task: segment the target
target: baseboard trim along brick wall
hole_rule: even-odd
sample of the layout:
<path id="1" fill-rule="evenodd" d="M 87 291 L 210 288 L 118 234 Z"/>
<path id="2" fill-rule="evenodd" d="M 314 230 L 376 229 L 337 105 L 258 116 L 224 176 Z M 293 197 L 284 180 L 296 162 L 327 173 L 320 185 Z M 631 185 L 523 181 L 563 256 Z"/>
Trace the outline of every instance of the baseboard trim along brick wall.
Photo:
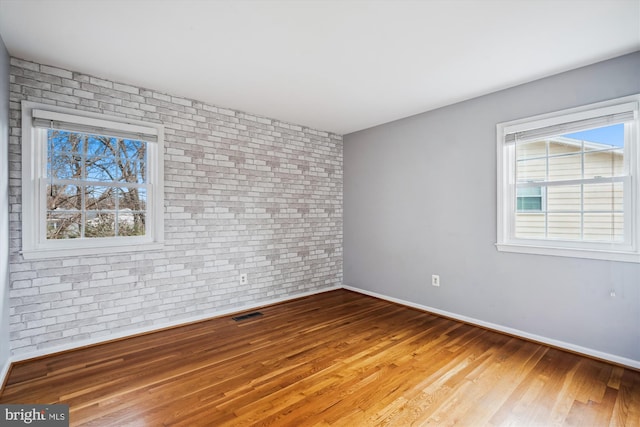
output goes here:
<path id="1" fill-rule="evenodd" d="M 246 305 L 226 310 L 209 313 L 194 317 L 138 329 L 113 334 L 94 339 L 79 341 L 56 347 L 50 347 L 32 352 L 28 353 L 23 353 L 12 356 L 6 368 L 7 372 L 11 364 L 13 364 L 58 353 L 70 351 L 118 340 L 130 338 L 141 335 L 195 323 L 232 315 L 237 313 L 255 310 L 271 305 L 289 302 L 297 299 L 332 291 L 342 289 L 341 285 L 322 290 L 306 292 L 293 296 L 274 299 Z M 3 376 L 0 377 L 0 386 L 3 381 Z M 0 375 L 4 372 L 0 371 Z"/>
<path id="2" fill-rule="evenodd" d="M 9 166 L 10 184 L 10 317 L 12 361 L 28 355 L 49 353 L 53 349 L 68 348 L 198 319 L 339 287 L 342 282 L 342 136 L 100 78 L 11 57 Z M 123 254 L 27 260 L 21 256 L 21 101 L 26 100 L 164 125 L 165 242 L 163 250 Z M 239 285 L 239 274 L 248 273 L 248 284 Z"/>
<path id="3" fill-rule="evenodd" d="M 125 339 L 170 328 L 183 326 L 188 324 L 225 316 L 240 312 L 253 310 L 267 306 L 286 302 L 305 297 L 335 290 L 343 288 L 340 286 L 335 286 L 323 290 L 306 292 L 290 297 L 286 297 L 269 300 L 221 311 L 204 314 L 200 316 L 180 320 L 124 332 L 116 333 L 98 338 L 81 341 L 77 341 L 56 347 L 49 347 L 29 353 L 23 353 L 16 355 L 10 357 L 5 366 L 0 367 L 0 393 L 2 392 L 6 379 L 7 379 L 12 365 L 18 363 L 58 353 L 75 350 L 81 348 L 105 343 L 116 340 Z"/>

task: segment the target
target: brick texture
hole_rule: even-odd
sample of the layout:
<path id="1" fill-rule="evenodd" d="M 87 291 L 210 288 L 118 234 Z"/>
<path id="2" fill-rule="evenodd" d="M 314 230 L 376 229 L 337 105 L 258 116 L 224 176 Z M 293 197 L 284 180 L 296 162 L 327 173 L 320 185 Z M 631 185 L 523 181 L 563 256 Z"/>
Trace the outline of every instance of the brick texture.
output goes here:
<path id="1" fill-rule="evenodd" d="M 10 305 L 12 354 L 17 355 L 169 323 L 252 304 L 342 285 L 342 136 L 271 119 L 62 69 L 12 58 L 10 81 L 10 245 L 11 261 Z M 20 103 L 22 99 L 163 124 L 165 128 L 165 246 L 163 251 L 25 261 L 21 255 L 21 135 Z M 249 284 L 239 285 L 239 272 L 248 273 Z"/>

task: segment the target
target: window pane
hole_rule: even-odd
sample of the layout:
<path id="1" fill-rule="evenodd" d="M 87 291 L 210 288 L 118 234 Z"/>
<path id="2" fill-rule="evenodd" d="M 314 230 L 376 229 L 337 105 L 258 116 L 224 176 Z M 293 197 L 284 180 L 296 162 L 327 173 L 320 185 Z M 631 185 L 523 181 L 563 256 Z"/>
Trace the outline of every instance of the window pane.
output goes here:
<path id="1" fill-rule="evenodd" d="M 551 212 L 554 211 L 581 211 L 581 185 L 559 185 L 557 186 L 551 186 L 547 187 L 547 210 Z"/>
<path id="2" fill-rule="evenodd" d="M 48 142 L 48 149 L 56 153 L 73 153 L 82 154 L 84 151 L 84 147 L 83 143 L 84 139 L 84 134 L 60 130 L 53 130 L 49 129 L 47 132 Z"/>
<path id="3" fill-rule="evenodd" d="M 62 179 L 82 179 L 82 155 L 84 148 L 84 142 L 83 135 L 66 131 L 48 130 L 47 133 L 48 138 L 47 143 L 47 176 Z"/>
<path id="4" fill-rule="evenodd" d="M 65 212 L 47 211 L 47 217 L 46 221 L 47 229 L 47 239 L 72 239 L 81 237 L 81 215 L 79 212 L 75 213 Z"/>
<path id="5" fill-rule="evenodd" d="M 82 195 L 83 187 L 74 185 L 47 185 L 47 210 L 82 210 Z"/>
<path id="6" fill-rule="evenodd" d="M 516 148 L 516 159 L 520 160 L 538 158 L 544 157 L 547 155 L 546 140 L 538 140 L 540 141 L 524 142 L 517 142 L 515 146 Z"/>
<path id="7" fill-rule="evenodd" d="M 515 155 L 517 160 L 516 169 L 516 178 L 518 182 L 542 181 L 546 179 L 546 156 L 547 149 L 545 140 L 540 141 L 524 142 L 516 142 L 515 147 Z"/>
<path id="8" fill-rule="evenodd" d="M 521 182 L 542 181 L 546 180 L 546 160 L 545 158 L 539 159 L 519 160 L 516 166 L 516 176 L 517 182 Z"/>
<path id="9" fill-rule="evenodd" d="M 106 182 L 113 182 L 119 180 L 119 169 L 118 169 L 114 158 L 110 157 L 101 157 L 93 156 L 87 158 L 86 165 L 86 170 L 87 180 L 91 181 Z"/>
<path id="10" fill-rule="evenodd" d="M 109 157 L 116 157 L 117 151 L 116 139 L 111 137 L 95 135 L 87 135 L 87 152 L 88 156 Z"/>
<path id="11" fill-rule="evenodd" d="M 47 177 L 57 179 L 83 179 L 82 163 L 82 159 L 84 148 L 84 139 L 82 134 L 65 131 L 52 130 L 48 130 L 47 155 Z"/>
<path id="12" fill-rule="evenodd" d="M 584 158 L 584 177 L 586 178 L 618 176 L 624 173 L 624 151 L 625 131 L 624 124 L 616 124 L 565 135 L 563 136 L 582 145 L 585 153 Z"/>
<path id="13" fill-rule="evenodd" d="M 115 237 L 115 214 L 95 211 L 87 211 L 86 216 L 85 238 L 108 237 Z"/>
<path id="14" fill-rule="evenodd" d="M 624 171 L 624 159 L 622 150 L 613 150 L 615 151 L 593 152 L 585 153 L 585 160 L 584 168 L 585 178 L 620 176 Z"/>
<path id="15" fill-rule="evenodd" d="M 598 149 L 616 147 L 623 148 L 625 139 L 624 135 L 625 131 L 624 124 L 616 124 L 614 125 L 606 126 L 587 130 L 564 135 L 562 136 L 578 141 L 584 141 L 585 145 L 585 151 L 588 151 L 592 149 Z"/>
<path id="16" fill-rule="evenodd" d="M 124 210 L 118 212 L 118 235 L 123 236 L 140 236 L 145 234 L 145 222 L 146 216 L 144 212 L 133 211 L 129 210 Z"/>
<path id="17" fill-rule="evenodd" d="M 87 149 L 86 172 L 87 180 L 96 181 L 112 182 L 120 180 L 120 172 L 116 162 L 117 146 L 116 139 L 107 137 L 91 135 L 87 139 L 88 151 Z"/>
<path id="18" fill-rule="evenodd" d="M 50 151 L 47 168 L 47 175 L 50 179 L 52 177 L 55 179 L 82 179 L 82 158 L 80 154 L 60 153 L 55 152 L 51 153 Z"/>
<path id="19" fill-rule="evenodd" d="M 623 183 L 619 182 L 614 183 L 594 184 L 588 184 L 584 185 L 584 211 L 621 211 L 624 209 L 623 204 Z"/>
<path id="20" fill-rule="evenodd" d="M 142 211 L 146 209 L 147 191 L 143 188 L 121 188 L 118 190 L 119 204 L 119 209 L 127 209 L 139 211 Z"/>
<path id="21" fill-rule="evenodd" d="M 88 211 L 109 210 L 114 210 L 115 206 L 114 193 L 116 189 L 109 187 L 86 186 L 85 206 Z"/>
<path id="22" fill-rule="evenodd" d="M 552 181 L 556 180 L 578 179 L 582 179 L 582 153 L 572 154 L 561 155 L 557 157 L 549 157 L 549 180 Z"/>
<path id="23" fill-rule="evenodd" d="M 146 189 L 140 188 L 121 188 L 118 193 L 119 195 L 119 209 L 118 213 L 119 235 L 126 236 L 145 235 L 145 229 L 147 194 Z"/>
<path id="24" fill-rule="evenodd" d="M 564 214 L 560 213 L 549 213 L 547 216 L 547 230 L 548 238 L 575 240 L 579 240 L 581 237 L 581 216 L 579 213 L 575 214 L 571 213 Z"/>
<path id="25" fill-rule="evenodd" d="M 144 141 L 139 141 L 123 139 L 118 141 L 119 148 L 118 155 L 118 165 L 121 170 L 121 180 L 130 183 L 137 183 L 141 184 L 146 182 L 146 169 L 147 143 Z"/>
<path id="26" fill-rule="evenodd" d="M 608 214 L 600 213 L 586 213 L 584 216 L 584 240 L 615 242 L 622 242 L 624 239 L 623 214 L 619 213 L 612 213 Z"/>
<path id="27" fill-rule="evenodd" d="M 515 232 L 516 237 L 521 238 L 545 238 L 545 215 L 541 213 L 516 213 Z"/>

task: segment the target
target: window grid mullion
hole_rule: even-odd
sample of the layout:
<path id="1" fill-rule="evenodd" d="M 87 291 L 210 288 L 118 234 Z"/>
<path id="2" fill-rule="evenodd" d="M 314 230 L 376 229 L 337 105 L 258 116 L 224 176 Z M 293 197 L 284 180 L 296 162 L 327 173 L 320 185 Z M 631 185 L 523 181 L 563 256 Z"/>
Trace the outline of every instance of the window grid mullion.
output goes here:
<path id="1" fill-rule="evenodd" d="M 640 181 L 636 175 L 634 181 L 629 179 L 624 183 L 625 193 L 624 191 L 623 205 L 625 213 L 623 219 L 623 234 L 625 241 L 631 242 L 636 248 L 640 243 L 640 232 L 634 228 L 640 226 L 640 222 L 629 213 L 635 213 L 635 217 L 638 217 L 640 208 L 640 192 L 637 186 L 640 185 Z M 638 164 L 640 157 L 638 150 L 640 150 L 638 133 L 640 129 L 630 123 L 626 123 L 625 125 L 623 154 L 624 153 L 623 171 L 626 176 L 630 178 L 634 175 L 640 173 L 640 164 Z M 635 139 L 636 144 L 631 143 Z"/>
<path id="2" fill-rule="evenodd" d="M 517 201 L 517 188 L 515 186 L 509 186 L 512 192 L 512 196 L 510 201 L 513 205 L 511 212 L 509 224 L 509 232 L 512 236 L 516 231 L 516 223 Z M 518 170 L 518 164 L 517 160 L 518 150 L 518 141 L 517 136 L 514 143 L 513 152 L 513 182 L 517 184 Z"/>
<path id="3" fill-rule="evenodd" d="M 142 183 L 144 184 L 124 182 L 125 183 L 106 181 L 98 181 L 80 180 L 58 179 L 54 179 L 53 182 L 56 185 L 76 185 L 80 183 L 84 184 L 88 186 L 107 186 L 117 188 L 132 188 L 147 189 L 150 185 L 146 183 Z"/>
<path id="4" fill-rule="evenodd" d="M 629 176 L 618 176 L 614 177 L 600 178 L 601 177 L 593 178 L 578 179 L 555 181 L 536 181 L 521 183 L 517 183 L 516 186 L 518 188 L 537 187 L 542 187 L 565 186 L 569 185 L 592 184 L 604 184 L 620 182 L 624 182 Z"/>
<path id="5" fill-rule="evenodd" d="M 114 236 L 117 237 L 119 236 L 119 198 L 120 194 L 119 193 L 120 189 L 115 187 L 115 191 L 113 193 L 115 210 L 114 219 L 115 223 L 114 224 Z M 116 153 L 116 158 L 118 159 L 120 155 L 120 144 L 117 144 Z"/>
<path id="6" fill-rule="evenodd" d="M 84 184 L 80 187 L 82 188 L 81 195 L 81 222 L 80 226 L 81 234 L 81 239 L 85 238 L 86 212 L 86 196 L 87 186 L 88 185 Z M 86 136 L 83 135 L 82 139 L 81 162 L 81 182 L 86 182 L 86 169 L 87 149 L 87 145 Z"/>
<path id="7" fill-rule="evenodd" d="M 584 240 L 584 183 L 580 185 L 580 232 L 581 240 Z M 581 178 L 585 180 L 585 152 L 584 139 L 581 142 Z"/>
<path id="8" fill-rule="evenodd" d="M 549 181 L 549 162 L 550 146 L 550 142 L 548 138 L 545 142 L 545 151 L 546 155 L 545 164 L 545 181 Z M 545 238 L 548 238 L 548 205 L 549 204 L 545 203 L 544 210 L 544 234 Z M 545 191 L 545 197 L 547 197 L 548 191 Z"/>

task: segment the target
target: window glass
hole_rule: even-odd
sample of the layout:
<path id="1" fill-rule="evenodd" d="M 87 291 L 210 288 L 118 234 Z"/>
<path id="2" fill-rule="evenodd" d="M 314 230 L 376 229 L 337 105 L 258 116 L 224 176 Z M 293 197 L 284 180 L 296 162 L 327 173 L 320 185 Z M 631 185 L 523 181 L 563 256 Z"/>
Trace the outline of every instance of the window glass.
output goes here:
<path id="1" fill-rule="evenodd" d="M 147 142 L 92 134 L 50 129 L 47 132 L 47 168 L 49 179 L 47 194 L 47 239 L 74 239 L 145 235 L 146 201 Z"/>
<path id="2" fill-rule="evenodd" d="M 595 237 L 599 240 L 619 241 L 620 233 L 594 233 L 595 216 L 588 216 L 589 223 L 585 226 L 586 212 L 598 213 L 598 225 L 612 230 L 624 227 L 619 223 L 624 216 L 624 183 L 619 181 L 606 183 L 591 181 L 596 179 L 622 177 L 624 172 L 624 145 L 625 137 L 624 124 L 614 124 L 570 134 L 563 134 L 538 140 L 515 143 L 516 171 L 516 183 L 546 182 L 550 184 L 544 187 L 516 187 L 516 215 L 539 211 L 546 217 L 544 222 L 534 220 L 529 216 L 520 218 L 515 227 L 515 237 L 575 240 L 590 240 Z"/>

